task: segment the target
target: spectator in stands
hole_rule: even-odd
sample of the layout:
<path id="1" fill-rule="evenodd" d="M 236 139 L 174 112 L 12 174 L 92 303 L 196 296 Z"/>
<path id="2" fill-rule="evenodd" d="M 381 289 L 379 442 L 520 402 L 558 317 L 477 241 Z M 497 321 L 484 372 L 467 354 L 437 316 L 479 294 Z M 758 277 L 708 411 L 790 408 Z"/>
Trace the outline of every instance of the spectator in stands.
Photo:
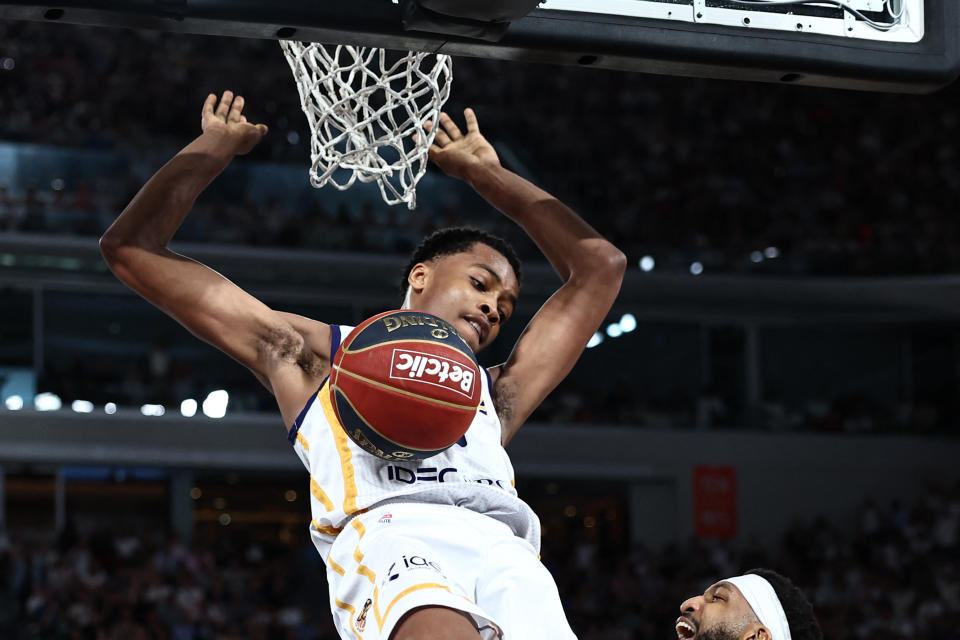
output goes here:
<path id="1" fill-rule="evenodd" d="M 878 103 L 871 94 L 656 77 L 565 67 L 538 74 L 527 66 L 463 58 L 456 61 L 467 76 L 488 78 L 482 86 L 457 85 L 453 99 L 478 106 L 490 129 L 517 143 L 513 153 L 519 161 L 530 161 L 523 150 L 549 142 L 553 149 L 531 170 L 550 180 L 559 197 L 596 216 L 595 223 L 635 259 L 648 253 L 657 257 L 657 269 L 686 269 L 696 259 L 710 272 L 858 275 L 933 273 L 960 270 L 960 225 L 953 214 L 953 202 L 960 201 L 960 159 L 955 142 L 960 120 L 954 107 L 960 83 L 929 99 L 892 95 Z M 139 116 L 171 93 L 189 93 L 194 87 L 236 83 L 249 95 L 269 96 L 261 118 L 283 134 L 267 141 L 259 158 L 302 172 L 309 144 L 296 90 L 274 42 L 234 38 L 222 56 L 214 38 L 9 21 L 0 24 L 0 35 L 15 66 L 2 72 L 0 139 L 129 153 L 128 170 L 138 175 L 115 177 L 142 184 L 146 148 L 165 154 L 167 141 L 186 137 L 186 100 L 168 106 L 146 125 Z M 397 250 L 407 242 L 386 233 L 398 228 L 380 206 L 368 217 L 358 203 L 339 229 L 324 225 L 332 240 L 325 245 L 276 222 L 289 214 L 300 221 L 303 211 L 287 211 L 274 220 L 267 199 L 251 193 L 235 193 L 236 205 L 252 198 L 258 211 L 230 218 L 235 227 L 209 226 L 195 240 L 321 247 L 327 250 Z M 643 119 L 644 127 L 591 127 L 588 132 L 591 144 L 605 152 L 595 164 L 571 163 L 583 142 L 566 134 L 584 121 L 618 122 L 626 114 Z M 90 214 L 84 187 L 79 185 L 76 211 L 98 220 L 81 233 L 98 234 L 111 217 Z M 468 199 L 434 215 L 450 226 L 462 210 L 476 219 L 475 203 Z M 112 193 L 124 202 L 130 199 L 86 176 L 96 201 Z M 21 228 L 18 215 L 12 218 L 0 201 L 0 231 Z M 28 215 L 25 223 L 33 230 L 51 229 L 47 220 Z M 532 106 L 517 115 L 499 96 Z M 23 194 L 27 184 L 9 184 L 11 190 Z M 356 233 L 356 217 L 370 226 Z M 148 47 L 154 54 L 146 57 L 136 54 Z M 535 250 L 520 242 L 521 254 Z M 898 124 L 913 122 L 908 134 Z M 763 167 L 755 180 L 747 175 Z"/>
<path id="2" fill-rule="evenodd" d="M 736 566 L 775 565 L 811 597 L 825 637 L 834 640 L 869 638 L 956 638 L 959 619 L 960 561 L 955 553 L 960 525 L 960 487 L 932 489 L 910 502 L 876 500 L 864 504 L 858 523 L 848 531 L 824 519 L 793 525 L 770 552 L 752 540 L 737 544 L 713 540 L 693 541 L 656 550 L 630 545 L 622 519 L 614 512 L 571 516 L 561 511 L 544 511 L 543 559 L 566 594 L 571 624 L 581 639 L 620 638 L 657 639 L 676 616 L 676 598 L 706 588 L 708 593 L 685 605 L 688 623 L 705 639 L 712 614 L 703 613 L 716 576 L 733 574 Z M 15 640 L 81 637 L 171 639 L 291 637 L 301 640 L 335 640 L 327 618 L 325 585 L 305 566 L 314 560 L 310 549 L 236 542 L 243 536 L 218 537 L 189 546 L 150 535 L 84 533 L 62 536 L 62 544 L 50 547 L 35 539 L 25 548 L 16 533 L 0 539 L 0 638 Z M 791 597 L 780 595 L 794 640 L 817 638 L 814 627 L 795 626 Z M 776 577 L 761 573 L 779 593 L 785 590 Z"/>

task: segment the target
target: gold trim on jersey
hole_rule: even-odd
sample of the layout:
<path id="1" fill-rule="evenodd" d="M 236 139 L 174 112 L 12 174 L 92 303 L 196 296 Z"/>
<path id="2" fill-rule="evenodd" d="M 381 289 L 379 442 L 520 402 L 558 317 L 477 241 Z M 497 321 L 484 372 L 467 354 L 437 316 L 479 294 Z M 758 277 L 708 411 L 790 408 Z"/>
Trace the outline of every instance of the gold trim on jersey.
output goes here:
<path id="1" fill-rule="evenodd" d="M 339 575 L 344 576 L 345 574 L 345 570 L 331 558 L 328 557 L 327 561 L 331 569 Z"/>
<path id="2" fill-rule="evenodd" d="M 343 602 L 335 598 L 335 603 L 337 607 L 343 609 L 349 613 L 349 627 L 356 637 L 359 638 L 361 637 L 354 627 L 353 620 L 356 612 L 355 608 L 351 605 Z"/>
<path id="3" fill-rule="evenodd" d="M 311 521 L 313 527 L 320 532 L 329 535 L 336 537 L 342 531 L 342 527 L 339 528 L 337 527 L 321 525 L 315 520 Z"/>
<path id="4" fill-rule="evenodd" d="M 309 452 L 310 448 L 309 443 L 299 430 L 296 435 L 296 441 L 300 443 L 304 450 Z"/>
<path id="5" fill-rule="evenodd" d="M 348 517 L 357 511 L 357 489 L 355 471 L 352 462 L 352 453 L 349 447 L 348 438 L 333 409 L 328 388 L 330 383 L 328 379 L 322 386 L 318 394 L 320 403 L 333 436 L 340 461 L 344 485 L 344 495 L 343 510 Z"/>
<path id="6" fill-rule="evenodd" d="M 357 563 L 356 573 L 365 577 L 373 584 L 376 585 L 376 573 L 363 564 L 364 555 L 358 546 L 354 549 L 353 558 Z"/>
<path id="7" fill-rule="evenodd" d="M 311 493 L 324 507 L 328 512 L 333 511 L 334 505 L 317 481 L 311 476 L 310 479 L 310 489 Z"/>
<path id="8" fill-rule="evenodd" d="M 402 591 L 390 602 L 382 616 L 379 611 L 378 600 L 378 590 L 374 589 L 374 612 L 378 625 L 380 631 L 382 631 L 384 623 L 391 610 L 398 601 L 414 592 L 425 589 L 441 589 L 453 594 L 448 586 L 437 583 L 421 583 L 407 588 Z"/>
<path id="9" fill-rule="evenodd" d="M 358 539 L 362 539 L 365 533 L 365 528 L 363 524 L 357 519 L 352 519 L 351 524 L 355 529 L 359 535 Z"/>

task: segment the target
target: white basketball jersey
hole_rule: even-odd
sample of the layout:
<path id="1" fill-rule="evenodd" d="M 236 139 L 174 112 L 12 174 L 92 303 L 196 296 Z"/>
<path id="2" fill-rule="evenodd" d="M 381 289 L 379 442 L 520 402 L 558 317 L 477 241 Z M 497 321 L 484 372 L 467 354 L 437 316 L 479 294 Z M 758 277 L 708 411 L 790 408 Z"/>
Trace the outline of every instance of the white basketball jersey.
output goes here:
<path id="1" fill-rule="evenodd" d="M 330 398 L 329 379 L 325 380 L 301 412 L 287 436 L 310 475 L 312 521 L 310 526 L 311 538 L 325 562 L 333 542 L 350 518 L 377 505 L 393 502 L 443 504 L 466 508 L 504 522 L 539 551 L 540 544 L 540 524 L 532 509 L 516 495 L 512 465 L 501 443 L 501 424 L 492 403 L 489 374 L 482 377 L 482 400 L 475 418 L 463 438 L 444 452 L 420 461 L 388 462 L 368 453 L 354 443 L 339 424 Z M 331 325 L 331 356 L 354 327 Z"/>

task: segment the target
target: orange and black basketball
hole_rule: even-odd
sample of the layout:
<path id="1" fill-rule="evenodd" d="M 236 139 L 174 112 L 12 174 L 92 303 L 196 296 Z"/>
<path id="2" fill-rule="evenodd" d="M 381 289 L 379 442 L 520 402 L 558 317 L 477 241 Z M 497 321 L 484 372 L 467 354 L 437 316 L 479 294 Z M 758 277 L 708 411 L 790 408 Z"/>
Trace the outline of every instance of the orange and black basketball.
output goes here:
<path id="1" fill-rule="evenodd" d="M 445 450 L 464 435 L 473 420 L 482 396 L 481 370 L 471 349 L 452 325 L 433 315 L 418 311 L 402 310 L 382 313 L 368 319 L 355 328 L 339 347 L 333 359 L 330 381 L 331 400 L 339 421 L 350 438 L 363 449 L 386 460 L 399 461 L 423 459 Z"/>

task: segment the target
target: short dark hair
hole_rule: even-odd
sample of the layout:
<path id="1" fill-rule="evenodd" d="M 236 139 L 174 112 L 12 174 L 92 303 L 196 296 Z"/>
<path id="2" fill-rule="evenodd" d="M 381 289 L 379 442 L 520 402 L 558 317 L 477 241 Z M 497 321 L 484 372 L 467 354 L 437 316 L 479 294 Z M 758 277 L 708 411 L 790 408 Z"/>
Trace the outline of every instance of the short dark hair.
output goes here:
<path id="1" fill-rule="evenodd" d="M 405 297 L 408 286 L 408 276 L 416 264 L 429 261 L 437 257 L 465 252 L 478 243 L 484 244 L 499 252 L 506 258 L 513 269 L 519 283 L 521 279 L 521 265 L 516 253 L 512 246 L 504 239 L 480 229 L 471 227 L 450 227 L 437 230 L 429 234 L 414 251 L 408 263 L 404 268 L 400 282 L 401 295 Z"/>
<path id="2" fill-rule="evenodd" d="M 811 604 L 805 594 L 789 579 L 773 570 L 764 568 L 757 568 L 745 572 L 749 574 L 755 574 L 767 580 L 773 588 L 784 610 L 788 623 L 792 640 L 823 640 L 823 635 Z"/>

